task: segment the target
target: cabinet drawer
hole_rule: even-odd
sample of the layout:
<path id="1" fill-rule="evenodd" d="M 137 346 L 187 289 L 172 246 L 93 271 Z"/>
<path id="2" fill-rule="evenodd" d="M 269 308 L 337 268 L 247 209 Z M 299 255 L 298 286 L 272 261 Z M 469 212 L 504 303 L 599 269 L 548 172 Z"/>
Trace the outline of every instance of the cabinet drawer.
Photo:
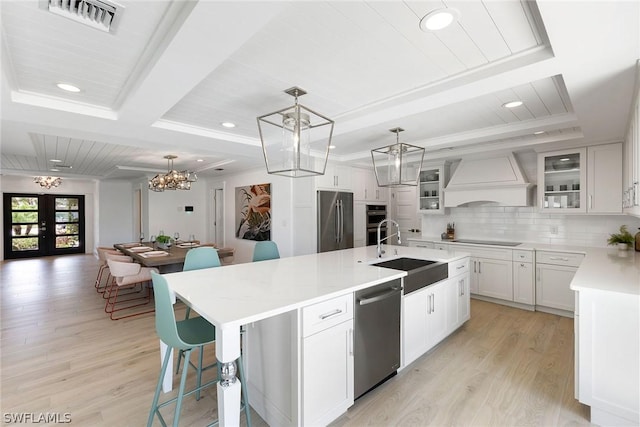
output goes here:
<path id="1" fill-rule="evenodd" d="M 533 261 L 533 251 L 515 250 L 513 252 L 513 261 L 526 262 L 532 263 Z"/>
<path id="2" fill-rule="evenodd" d="M 466 258 L 455 261 L 448 263 L 448 277 L 452 277 L 469 273 L 469 258 Z"/>
<path id="3" fill-rule="evenodd" d="M 544 264 L 563 265 L 565 266 L 578 267 L 584 258 L 584 254 L 572 253 L 557 252 L 543 251 L 537 251 L 536 255 L 536 259 L 537 263 Z"/>
<path id="4" fill-rule="evenodd" d="M 448 244 L 438 243 L 434 243 L 434 249 L 441 250 L 448 250 Z"/>
<path id="5" fill-rule="evenodd" d="M 302 308 L 302 324 L 303 336 L 306 337 L 330 327 L 334 326 L 352 318 L 353 316 L 353 294 L 347 295 L 335 298 Z"/>
<path id="6" fill-rule="evenodd" d="M 450 245 L 450 249 L 456 251 L 469 253 L 471 256 L 475 257 L 491 259 L 512 261 L 512 249 L 505 249 L 491 248 L 484 246 L 453 243 Z"/>
<path id="7" fill-rule="evenodd" d="M 423 241 L 410 241 L 409 244 L 410 247 L 417 247 L 421 248 L 434 249 L 434 244 L 433 242 Z"/>

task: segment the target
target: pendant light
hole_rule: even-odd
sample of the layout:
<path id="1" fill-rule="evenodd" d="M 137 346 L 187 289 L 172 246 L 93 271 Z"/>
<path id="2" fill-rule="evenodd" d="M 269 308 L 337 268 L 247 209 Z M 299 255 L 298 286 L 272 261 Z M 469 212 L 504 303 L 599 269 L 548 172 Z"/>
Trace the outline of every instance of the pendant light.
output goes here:
<path id="1" fill-rule="evenodd" d="M 196 173 L 188 170 L 180 171 L 175 170 L 173 166 L 173 160 L 178 157 L 174 155 L 167 155 L 163 157 L 167 160 L 167 168 L 168 170 L 166 174 L 162 173 L 157 174 L 157 175 L 148 181 L 149 189 L 156 192 L 162 192 L 166 190 L 191 190 L 191 183 L 197 181 Z"/>
<path id="2" fill-rule="evenodd" d="M 379 187 L 417 186 L 425 150 L 423 148 L 408 144 L 399 142 L 399 135 L 404 129 L 397 127 L 389 131 L 396 134 L 396 143 L 388 146 L 375 149 L 371 151 L 375 174 L 377 181 Z"/>
<path id="3" fill-rule="evenodd" d="M 323 175 L 325 171 L 334 125 L 334 121 L 298 103 L 298 97 L 307 93 L 302 88 L 293 87 L 284 91 L 295 98 L 294 105 L 271 113 L 260 116 L 257 120 L 266 167 L 268 173 L 292 177 L 299 177 Z"/>

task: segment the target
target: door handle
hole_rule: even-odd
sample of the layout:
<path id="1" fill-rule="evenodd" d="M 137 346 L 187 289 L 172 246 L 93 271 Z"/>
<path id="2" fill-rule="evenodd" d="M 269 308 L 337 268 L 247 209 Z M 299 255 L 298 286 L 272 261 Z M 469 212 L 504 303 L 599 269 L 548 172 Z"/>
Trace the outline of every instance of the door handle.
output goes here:
<path id="1" fill-rule="evenodd" d="M 476 262 L 474 259 L 474 273 L 477 273 Z"/>
<path id="2" fill-rule="evenodd" d="M 335 208 L 335 216 L 334 229 L 334 233 L 335 241 L 339 243 L 339 223 L 340 219 L 339 206 L 339 201 L 336 201 Z"/>
<path id="3" fill-rule="evenodd" d="M 435 295 L 433 294 L 431 294 L 431 313 L 434 313 L 435 311 Z"/>
<path id="4" fill-rule="evenodd" d="M 482 262 L 478 261 L 478 273 L 481 274 L 481 263 Z"/>
<path id="5" fill-rule="evenodd" d="M 397 294 L 401 291 L 401 288 L 393 286 L 390 290 L 377 295 L 369 298 L 358 299 L 358 303 L 360 306 L 369 304 L 377 302 L 393 296 Z"/>

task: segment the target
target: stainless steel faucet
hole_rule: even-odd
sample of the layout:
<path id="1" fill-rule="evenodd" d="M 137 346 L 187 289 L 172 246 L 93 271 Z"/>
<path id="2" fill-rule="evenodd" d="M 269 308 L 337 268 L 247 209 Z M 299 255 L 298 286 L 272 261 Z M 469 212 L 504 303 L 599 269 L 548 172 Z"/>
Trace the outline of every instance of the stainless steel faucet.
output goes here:
<path id="1" fill-rule="evenodd" d="M 384 251 L 382 251 L 381 243 L 389 238 L 397 235 L 397 244 L 401 244 L 400 228 L 399 224 L 395 221 L 390 219 L 384 219 L 378 224 L 377 231 L 377 258 L 381 258 Z M 395 225 L 397 229 L 397 233 L 393 234 L 381 239 L 381 227 L 384 222 L 389 222 Z"/>

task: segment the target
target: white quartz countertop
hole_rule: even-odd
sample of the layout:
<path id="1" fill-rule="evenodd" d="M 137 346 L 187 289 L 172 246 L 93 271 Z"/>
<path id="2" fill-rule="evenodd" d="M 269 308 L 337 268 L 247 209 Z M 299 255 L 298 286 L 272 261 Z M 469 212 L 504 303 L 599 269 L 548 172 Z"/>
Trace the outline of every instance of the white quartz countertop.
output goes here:
<path id="1" fill-rule="evenodd" d="M 343 250 L 250 263 L 230 265 L 221 267 L 165 274 L 170 287 L 178 297 L 200 313 L 216 313 L 204 316 L 216 326 L 227 328 L 236 327 L 345 294 L 406 276 L 406 272 L 373 266 L 368 263 L 400 257 L 408 257 L 445 262 L 451 262 L 469 255 L 453 251 L 444 252 L 430 249 L 384 245 L 386 253 L 382 259 L 376 259 L 376 246 Z"/>
<path id="2" fill-rule="evenodd" d="M 614 248 L 609 249 L 603 248 L 586 248 L 586 254 L 569 287 L 574 290 L 597 290 L 640 295 L 640 253 L 632 250 L 620 251 Z"/>
<path id="3" fill-rule="evenodd" d="M 525 242 L 517 246 L 506 246 L 473 244 L 472 246 L 491 248 L 503 248 L 517 250 L 529 250 L 580 253 L 586 256 L 580 265 L 570 285 L 572 290 L 584 290 L 589 289 L 640 295 L 640 252 L 636 252 L 632 249 L 627 251 L 620 251 L 615 248 L 599 248 L 564 245 L 555 245 L 529 242 Z M 408 241 L 443 243 L 449 244 L 451 248 L 468 246 L 470 244 L 443 241 L 439 238 L 433 238 L 423 236 L 407 238 Z"/>

